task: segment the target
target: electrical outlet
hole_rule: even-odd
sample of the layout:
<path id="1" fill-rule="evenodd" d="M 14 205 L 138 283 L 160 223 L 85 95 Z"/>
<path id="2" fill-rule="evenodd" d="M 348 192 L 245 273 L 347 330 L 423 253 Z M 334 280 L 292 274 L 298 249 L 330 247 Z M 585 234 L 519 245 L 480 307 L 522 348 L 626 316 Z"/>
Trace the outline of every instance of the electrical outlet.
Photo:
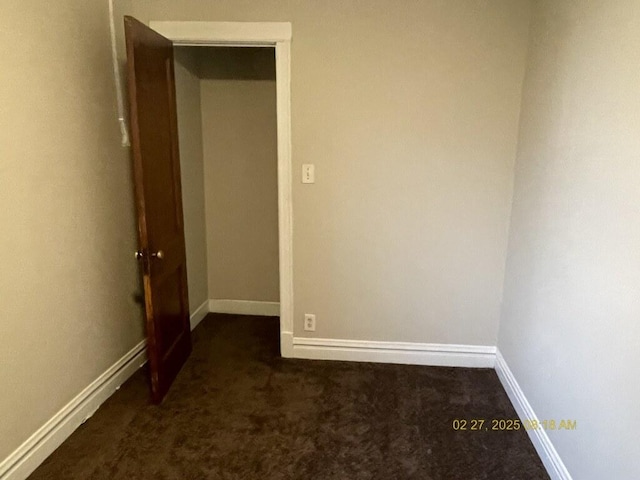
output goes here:
<path id="1" fill-rule="evenodd" d="M 304 330 L 307 331 L 315 331 L 316 329 L 316 318 L 315 314 L 305 314 L 304 317 Z"/>

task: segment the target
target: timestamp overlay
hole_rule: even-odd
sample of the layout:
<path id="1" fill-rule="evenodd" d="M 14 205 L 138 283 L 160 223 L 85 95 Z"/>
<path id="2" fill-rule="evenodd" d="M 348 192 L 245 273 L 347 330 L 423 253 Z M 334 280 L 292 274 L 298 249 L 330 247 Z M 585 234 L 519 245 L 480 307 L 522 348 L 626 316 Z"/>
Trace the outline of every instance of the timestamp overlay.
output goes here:
<path id="1" fill-rule="evenodd" d="M 573 419 L 547 419 L 543 420 L 531 419 L 515 419 L 503 418 L 497 419 L 475 418 L 454 418 L 451 423 L 452 429 L 456 431 L 463 431 L 478 432 L 487 431 L 548 430 L 564 430 L 571 431 L 577 429 L 577 420 Z"/>

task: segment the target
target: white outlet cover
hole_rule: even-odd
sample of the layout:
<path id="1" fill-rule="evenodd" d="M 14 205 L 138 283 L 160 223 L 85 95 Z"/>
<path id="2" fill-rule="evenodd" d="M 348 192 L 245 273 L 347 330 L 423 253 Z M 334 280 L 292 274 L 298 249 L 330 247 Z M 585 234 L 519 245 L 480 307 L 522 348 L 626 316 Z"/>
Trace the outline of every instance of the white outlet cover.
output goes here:
<path id="1" fill-rule="evenodd" d="M 305 314 L 304 319 L 304 330 L 307 331 L 315 331 L 316 329 L 316 316 L 313 314 Z"/>
<path id="2" fill-rule="evenodd" d="M 307 184 L 311 184 L 315 183 L 315 168 L 313 164 L 303 164 L 302 167 L 302 183 Z"/>

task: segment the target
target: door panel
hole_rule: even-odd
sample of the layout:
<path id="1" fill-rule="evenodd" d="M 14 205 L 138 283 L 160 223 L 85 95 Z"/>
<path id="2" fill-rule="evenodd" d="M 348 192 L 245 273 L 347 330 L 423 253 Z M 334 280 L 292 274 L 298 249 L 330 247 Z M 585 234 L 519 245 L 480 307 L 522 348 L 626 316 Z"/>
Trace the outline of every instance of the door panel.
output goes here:
<path id="1" fill-rule="evenodd" d="M 156 327 L 158 334 L 158 343 L 160 350 L 166 354 L 171 347 L 175 339 L 179 338 L 182 328 L 180 320 L 183 307 L 181 300 L 181 292 L 184 286 L 182 284 L 182 269 L 180 268 L 171 275 L 164 277 L 161 282 L 156 282 L 155 288 L 153 294 L 154 303 L 156 310 L 164 313 L 156 319 Z"/>
<path id="2" fill-rule="evenodd" d="M 132 17 L 125 17 L 134 178 L 138 219 L 139 251 L 144 284 L 148 358 L 150 371 L 152 400 L 157 403 L 161 402 L 179 371 L 191 352 L 190 328 L 186 274 L 186 261 L 180 176 L 172 42 L 147 27 Z"/>

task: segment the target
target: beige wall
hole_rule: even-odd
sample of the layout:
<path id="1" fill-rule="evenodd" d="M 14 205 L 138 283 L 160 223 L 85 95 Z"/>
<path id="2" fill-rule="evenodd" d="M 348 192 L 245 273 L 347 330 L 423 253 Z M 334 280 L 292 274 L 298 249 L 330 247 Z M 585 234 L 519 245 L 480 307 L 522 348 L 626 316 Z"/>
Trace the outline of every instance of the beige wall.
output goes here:
<path id="1" fill-rule="evenodd" d="M 182 190 L 189 298 L 189 306 L 191 314 L 208 299 L 207 246 L 205 223 L 204 174 L 202 132 L 201 97 L 197 48 L 176 48 L 174 52 L 176 89 Z"/>
<path id="2" fill-rule="evenodd" d="M 264 2 L 136 0 L 134 10 L 140 20 L 291 21 L 293 28 L 292 57 L 292 95 L 295 335 L 302 335 L 303 313 L 317 313 L 317 337 L 490 345 L 496 342 L 502 289 L 522 79 L 524 75 L 529 19 L 528 0 L 469 1 L 461 0 L 406 2 L 387 0 L 348 2 L 340 0 L 294 2 L 270 0 Z M 302 163 L 315 163 L 317 180 L 313 186 L 299 183 Z"/>
<path id="3" fill-rule="evenodd" d="M 278 302 L 279 298 L 276 103 L 274 50 L 261 48 L 208 48 L 201 51 L 202 119 L 204 142 L 209 283 L 209 296 L 213 299 L 223 299 Z"/>
<path id="4" fill-rule="evenodd" d="M 637 84 L 640 77 L 640 3 L 630 0 L 611 0 L 591 2 L 544 0 L 536 3 L 529 66 L 525 84 L 503 313 L 498 346 L 540 419 L 576 419 L 578 430 L 569 432 L 547 431 L 574 479 L 587 480 L 613 479 L 628 480 L 640 478 L 640 458 L 638 451 L 640 350 L 637 343 L 640 336 L 640 210 L 640 91 Z"/>
<path id="5" fill-rule="evenodd" d="M 136 242 L 129 150 L 120 146 L 110 48 L 108 6 L 106 1 L 68 0 L 64 2 L 10 0 L 3 2 L 0 32 L 0 55 L 4 65 L 0 80 L 0 266 L 0 303 L 2 307 L 0 335 L 0 462 L 57 412 L 144 337 L 141 310 L 132 297 L 139 289 L 137 265 L 133 258 Z M 128 2 L 119 2 L 119 14 Z"/>

